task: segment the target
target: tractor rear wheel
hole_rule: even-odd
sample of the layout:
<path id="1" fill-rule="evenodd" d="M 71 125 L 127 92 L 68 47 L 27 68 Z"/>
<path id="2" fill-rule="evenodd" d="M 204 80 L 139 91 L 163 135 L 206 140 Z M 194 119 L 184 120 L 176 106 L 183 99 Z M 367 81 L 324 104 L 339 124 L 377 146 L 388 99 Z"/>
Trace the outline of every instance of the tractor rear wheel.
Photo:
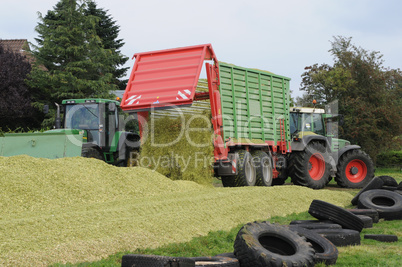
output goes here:
<path id="1" fill-rule="evenodd" d="M 337 168 L 337 172 L 335 178 L 338 185 L 342 187 L 353 188 L 362 188 L 369 182 L 373 179 L 374 175 L 374 165 L 372 159 L 366 153 L 359 149 L 354 149 L 346 152 L 341 156 L 338 162 Z"/>
<path id="2" fill-rule="evenodd" d="M 95 148 L 93 147 L 84 147 L 86 148 L 82 148 L 82 151 L 81 156 L 84 157 L 89 158 L 93 158 L 98 159 L 104 161 L 104 158 L 101 152 Z"/>
<path id="3" fill-rule="evenodd" d="M 296 185 L 306 186 L 310 188 L 316 189 L 320 189 L 325 187 L 329 180 L 330 175 L 329 154 L 325 146 L 319 142 L 311 142 L 306 146 L 305 150 L 300 152 L 296 152 L 291 158 L 291 168 L 290 175 L 293 183 Z"/>

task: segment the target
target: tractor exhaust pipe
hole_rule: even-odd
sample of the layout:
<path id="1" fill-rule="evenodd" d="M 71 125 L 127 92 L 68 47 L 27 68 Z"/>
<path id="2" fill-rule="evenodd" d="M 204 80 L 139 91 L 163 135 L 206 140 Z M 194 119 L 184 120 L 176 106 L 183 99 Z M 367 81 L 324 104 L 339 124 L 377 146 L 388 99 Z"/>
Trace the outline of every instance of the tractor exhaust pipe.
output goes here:
<path id="1" fill-rule="evenodd" d="M 55 127 L 56 129 L 60 129 L 61 127 L 61 120 L 60 109 L 60 105 L 56 103 L 55 104 L 57 108 L 56 115 L 55 123 Z"/>

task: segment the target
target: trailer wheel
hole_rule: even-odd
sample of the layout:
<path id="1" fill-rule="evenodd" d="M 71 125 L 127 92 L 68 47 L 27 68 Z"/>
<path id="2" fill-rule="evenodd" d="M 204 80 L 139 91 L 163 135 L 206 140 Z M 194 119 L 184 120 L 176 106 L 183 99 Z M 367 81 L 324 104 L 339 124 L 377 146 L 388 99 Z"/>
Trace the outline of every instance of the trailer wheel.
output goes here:
<path id="1" fill-rule="evenodd" d="M 95 148 L 93 147 L 85 147 L 87 148 L 82 148 L 82 151 L 81 156 L 84 157 L 89 158 L 93 158 L 98 159 L 104 161 L 104 158 L 101 152 Z"/>
<path id="2" fill-rule="evenodd" d="M 341 156 L 338 162 L 337 168 L 337 172 L 335 178 L 338 185 L 342 187 L 353 188 L 360 188 L 365 186 L 374 176 L 374 164 L 372 160 L 368 154 L 359 149 L 355 149 L 346 152 Z"/>
<path id="3" fill-rule="evenodd" d="M 261 186 L 271 186 L 273 181 L 273 177 L 272 160 L 270 156 L 266 153 L 260 150 L 259 150 L 252 152 L 254 166 L 256 174 L 256 185 Z"/>
<path id="4" fill-rule="evenodd" d="M 236 153 L 238 153 L 238 160 L 236 163 L 238 175 L 235 175 L 234 180 L 235 186 L 254 186 L 256 183 L 256 172 L 253 164 L 253 160 L 251 155 L 248 151 L 244 150 L 240 150 Z"/>
<path id="5" fill-rule="evenodd" d="M 290 175 L 293 183 L 296 185 L 306 186 L 310 188 L 316 189 L 320 189 L 325 187 L 329 180 L 330 175 L 329 170 L 330 169 L 329 162 L 329 154 L 325 146 L 318 142 L 312 142 L 307 145 L 304 151 L 298 152 L 293 156 L 291 164 L 292 168 Z"/>

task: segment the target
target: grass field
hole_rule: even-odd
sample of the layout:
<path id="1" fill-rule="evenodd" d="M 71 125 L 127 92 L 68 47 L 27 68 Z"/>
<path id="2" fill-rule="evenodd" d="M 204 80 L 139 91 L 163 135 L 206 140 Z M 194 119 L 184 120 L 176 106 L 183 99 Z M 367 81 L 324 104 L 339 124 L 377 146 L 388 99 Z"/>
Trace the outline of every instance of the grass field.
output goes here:
<path id="1" fill-rule="evenodd" d="M 339 254 L 336 266 L 400 266 L 402 258 L 402 221 L 385 221 L 381 219 L 379 223 L 374 224 L 373 228 L 366 228 L 361 233 L 361 245 L 357 246 L 339 247 Z M 191 241 L 182 243 L 173 243 L 156 248 L 143 248 L 132 251 L 119 252 L 99 261 L 91 262 L 83 262 L 76 264 L 56 264 L 52 266 L 120 266 L 122 256 L 126 254 L 140 254 L 159 255 L 189 257 L 204 256 L 210 256 L 233 251 L 233 243 L 237 233 L 243 224 L 240 224 L 228 231 L 217 231 L 209 232 L 208 235 L 191 239 Z M 313 219 L 306 211 L 299 213 L 295 213 L 285 216 L 275 216 L 270 218 L 269 221 L 283 225 L 288 225 L 292 220 Z M 390 234 L 397 235 L 399 239 L 397 243 L 384 243 L 373 240 L 364 239 L 364 234 Z M 389 168 L 376 169 L 376 175 L 388 175 L 394 177 L 398 182 L 402 182 L 402 173 L 399 169 Z M 329 185 L 330 190 L 346 191 L 352 196 L 360 190 L 355 189 L 343 189 L 336 187 L 336 183 L 333 180 Z M 351 204 L 347 203 L 346 208 L 354 208 Z M 214 181 L 217 187 L 220 181 Z M 315 266 L 326 266 L 323 264 L 319 264 Z"/>
<path id="2" fill-rule="evenodd" d="M 46 266 L 50 265 L 85 266 L 119 266 L 122 254 L 131 253 L 140 253 L 185 256 L 213 255 L 224 252 L 232 251 L 234 237 L 240 227 L 245 223 L 256 220 L 265 220 L 285 224 L 295 218 L 299 219 L 310 218 L 306 212 L 313 199 L 319 199 L 341 206 L 347 206 L 357 190 L 340 189 L 331 184 L 326 189 L 317 190 L 291 185 L 271 187 L 226 188 L 206 186 L 186 181 L 173 181 L 155 172 L 142 168 L 118 168 L 93 159 L 77 158 L 67 158 L 55 160 L 37 159 L 24 156 L 6 158 L 0 157 L 0 185 L 3 190 L 0 199 L 0 266 Z M 382 244 L 365 240 L 361 246 L 340 250 L 339 265 L 346 259 L 345 266 L 357 266 L 355 262 L 373 263 L 369 265 L 392 266 L 396 259 L 401 257 L 401 241 L 393 244 Z M 402 221 L 377 223 L 376 228 L 364 230 L 368 233 L 394 233 L 401 237 Z M 402 180 L 402 173 L 386 171 L 390 175 Z"/>

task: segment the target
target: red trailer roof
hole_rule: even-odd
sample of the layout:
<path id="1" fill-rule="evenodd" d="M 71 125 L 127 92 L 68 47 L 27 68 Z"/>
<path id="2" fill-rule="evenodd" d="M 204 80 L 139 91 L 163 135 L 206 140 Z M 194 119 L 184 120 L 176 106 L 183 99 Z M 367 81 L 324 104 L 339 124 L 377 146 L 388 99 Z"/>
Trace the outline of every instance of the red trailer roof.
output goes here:
<path id="1" fill-rule="evenodd" d="M 136 112 L 153 108 L 162 108 L 185 105 L 191 105 L 193 101 L 197 84 L 204 60 L 217 60 L 211 44 L 205 44 L 194 46 L 149 52 L 139 53 L 135 54 L 133 58 L 136 58 L 122 101 L 121 106 L 123 110 Z"/>

